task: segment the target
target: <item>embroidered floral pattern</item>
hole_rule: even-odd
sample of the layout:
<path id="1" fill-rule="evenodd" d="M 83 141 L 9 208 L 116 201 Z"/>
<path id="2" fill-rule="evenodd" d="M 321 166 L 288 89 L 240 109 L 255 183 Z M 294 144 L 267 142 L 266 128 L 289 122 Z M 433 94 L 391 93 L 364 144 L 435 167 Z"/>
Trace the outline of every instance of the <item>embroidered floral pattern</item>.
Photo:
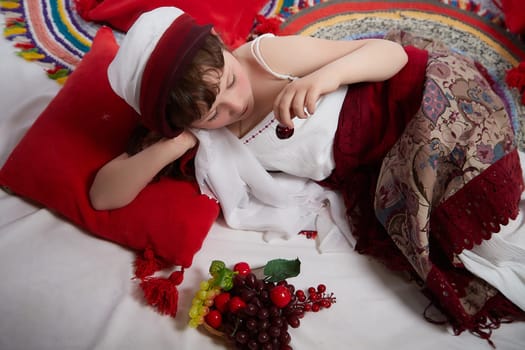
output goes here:
<path id="1" fill-rule="evenodd" d="M 438 119 L 443 113 L 450 105 L 447 99 L 437 84 L 433 79 L 428 79 L 425 85 L 426 94 L 425 95 L 422 102 L 422 110 L 425 116 L 430 119 L 434 123 L 436 123 Z"/>

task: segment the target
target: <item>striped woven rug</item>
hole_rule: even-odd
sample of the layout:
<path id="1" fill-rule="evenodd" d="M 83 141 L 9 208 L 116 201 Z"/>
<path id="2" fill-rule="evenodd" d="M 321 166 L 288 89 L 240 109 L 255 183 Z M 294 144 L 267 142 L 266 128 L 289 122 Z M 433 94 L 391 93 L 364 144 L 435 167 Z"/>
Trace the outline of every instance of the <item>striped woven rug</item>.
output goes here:
<path id="1" fill-rule="evenodd" d="M 40 63 L 50 77 L 58 82 L 63 83 L 69 74 L 76 66 L 85 53 L 89 50 L 94 36 L 98 29 L 97 25 L 83 21 L 73 9 L 73 0 L 0 0 L 0 9 L 5 19 L 4 36 L 12 41 L 19 50 L 19 55 L 26 60 Z"/>
<path id="2" fill-rule="evenodd" d="M 0 10 L 4 15 L 5 20 L 4 29 L 4 36 L 13 42 L 18 49 L 19 55 L 27 60 L 40 63 L 50 78 L 62 84 L 85 53 L 89 50 L 94 36 L 99 26 L 93 23 L 84 22 L 74 10 L 74 0 L 0 0 Z M 332 0 L 269 0 L 260 13 L 261 17 L 267 19 L 271 18 L 275 19 L 280 23 L 285 22 L 293 16 L 306 9 L 310 9 Z M 492 7 L 483 5 L 484 3 L 488 4 L 495 0 L 437 0 L 433 2 L 440 2 L 448 4 L 448 6 L 462 9 L 488 19 L 494 23 L 501 22 L 501 17 Z M 258 24 L 254 22 L 254 27 Z"/>

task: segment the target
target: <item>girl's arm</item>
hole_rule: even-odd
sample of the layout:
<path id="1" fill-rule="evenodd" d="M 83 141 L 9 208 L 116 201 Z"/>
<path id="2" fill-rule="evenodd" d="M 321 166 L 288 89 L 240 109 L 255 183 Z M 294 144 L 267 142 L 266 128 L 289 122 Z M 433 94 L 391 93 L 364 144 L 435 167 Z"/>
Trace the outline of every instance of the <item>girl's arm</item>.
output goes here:
<path id="1" fill-rule="evenodd" d="M 103 166 L 97 173 L 89 193 L 92 206 L 97 210 L 104 210 L 120 208 L 130 203 L 138 194 L 155 176 L 158 172 L 168 164 L 176 160 L 186 152 L 197 144 L 196 138 L 189 131 L 185 131 L 174 139 L 162 139 L 134 155 L 130 156 L 125 153 L 120 155 Z"/>
<path id="2" fill-rule="evenodd" d="M 311 113 L 315 111 L 316 103 L 320 96 L 333 91 L 343 85 L 361 82 L 370 82 L 387 80 L 401 70 L 407 62 L 407 55 L 403 47 L 394 42 L 381 39 L 343 40 L 339 41 L 321 39 L 305 36 L 283 36 L 285 37 L 263 38 L 260 44 L 261 52 L 268 65 L 278 72 L 302 77 L 287 85 L 278 96 L 274 104 L 274 113 L 283 125 L 293 127 L 291 120 L 294 116 L 305 118 L 307 114 L 304 109 Z"/>

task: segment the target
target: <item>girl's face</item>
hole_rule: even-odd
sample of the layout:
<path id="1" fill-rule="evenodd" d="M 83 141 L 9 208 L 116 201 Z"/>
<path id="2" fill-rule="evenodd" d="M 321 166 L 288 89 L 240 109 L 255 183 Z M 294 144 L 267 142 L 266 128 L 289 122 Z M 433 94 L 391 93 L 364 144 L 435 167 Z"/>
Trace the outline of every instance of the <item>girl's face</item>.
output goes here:
<path id="1" fill-rule="evenodd" d="M 214 129 L 226 126 L 246 118 L 252 113 L 254 104 L 252 91 L 250 82 L 244 68 L 236 58 L 229 52 L 224 49 L 224 67 L 222 75 L 219 79 L 219 84 L 220 90 L 214 103 L 206 114 L 200 119 L 192 123 L 192 127 L 204 129 Z"/>

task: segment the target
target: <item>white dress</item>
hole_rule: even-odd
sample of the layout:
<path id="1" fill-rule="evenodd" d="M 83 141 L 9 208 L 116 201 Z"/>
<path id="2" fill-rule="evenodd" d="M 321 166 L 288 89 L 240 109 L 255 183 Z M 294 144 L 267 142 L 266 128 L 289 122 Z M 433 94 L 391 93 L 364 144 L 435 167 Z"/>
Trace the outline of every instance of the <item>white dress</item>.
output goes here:
<path id="1" fill-rule="evenodd" d="M 273 112 L 269 114 L 254 128 L 240 139 L 250 150 L 268 171 L 280 171 L 293 175 L 309 178 L 317 181 L 327 178 L 332 171 L 335 165 L 333 154 L 333 141 L 337 129 L 339 113 L 347 91 L 347 87 L 343 86 L 336 91 L 324 96 L 318 101 L 315 112 L 306 119 L 294 118 L 294 135 L 287 139 L 279 139 L 276 134 L 277 121 L 274 117 Z M 259 44 L 262 39 L 274 35 L 266 34 L 256 38 L 251 43 L 251 50 L 254 57 L 267 72 L 280 79 L 292 80 L 296 77 L 275 72 L 266 64 L 260 51 Z"/>

